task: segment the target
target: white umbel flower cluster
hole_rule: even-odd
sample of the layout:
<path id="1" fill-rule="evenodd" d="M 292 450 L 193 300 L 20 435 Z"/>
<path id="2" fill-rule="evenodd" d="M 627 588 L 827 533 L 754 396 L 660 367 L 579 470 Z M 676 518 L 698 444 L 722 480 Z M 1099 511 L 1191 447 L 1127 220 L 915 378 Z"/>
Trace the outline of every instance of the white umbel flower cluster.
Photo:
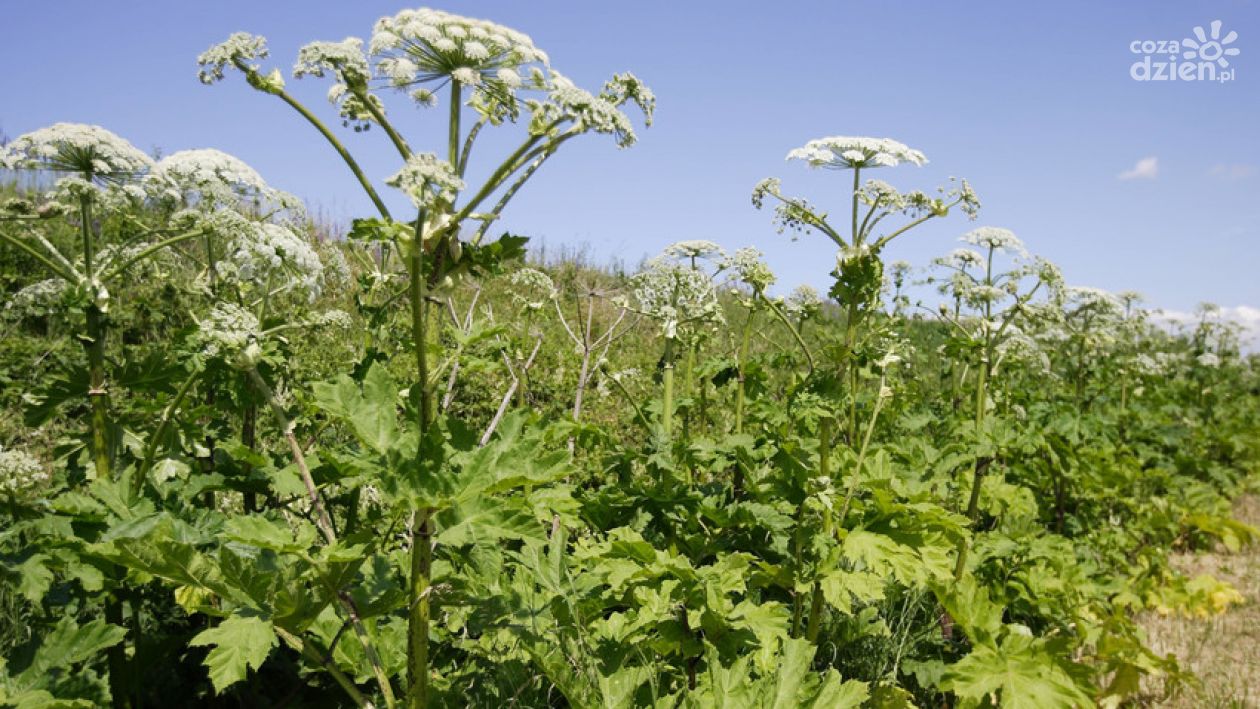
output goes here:
<path id="1" fill-rule="evenodd" d="M 1044 348 L 1035 340 L 1017 327 L 1010 326 L 1001 342 L 996 346 L 995 351 L 999 361 L 1006 364 L 1021 363 L 1040 373 L 1049 373 L 1051 369 L 1051 363 L 1048 355 Z"/>
<path id="2" fill-rule="evenodd" d="M 552 70 L 549 83 L 539 83 L 550 87 L 547 101 L 529 100 L 525 102 L 532 114 L 529 129 L 532 135 L 542 135 L 554 130 L 557 123 L 567 121 L 572 124 L 570 131 L 579 133 L 590 132 L 613 135 L 619 147 L 625 148 L 634 144 L 637 139 L 632 123 L 628 116 L 618 108 L 620 101 L 633 100 L 644 110 L 650 124 L 653 99 L 643 102 L 642 97 L 651 93 L 635 79 L 627 84 L 625 76 L 616 77 L 606 85 L 604 92 L 598 96 L 578 87 L 570 79 Z M 632 95 L 625 93 L 628 85 L 640 86 L 640 92 Z"/>
<path id="3" fill-rule="evenodd" d="M 1221 363 L 1221 359 L 1217 354 L 1210 352 L 1205 352 L 1197 356 L 1196 360 L 1200 366 L 1207 368 L 1218 368 Z"/>
<path id="4" fill-rule="evenodd" d="M 377 20 L 369 45 L 369 52 L 378 59 L 378 75 L 388 79 L 396 88 L 404 89 L 426 83 L 445 83 L 452 80 L 503 96 L 510 96 L 523 82 L 517 68 L 530 63 L 548 64 L 547 54 L 536 47 L 528 36 L 510 28 L 489 21 L 465 17 L 427 8 L 405 10 L 392 17 Z M 425 90 L 421 97 L 427 102 L 431 95 Z"/>
<path id="5" fill-rule="evenodd" d="M 559 295 L 552 279 L 546 274 L 536 269 L 526 267 L 513 272 L 509 278 L 509 282 L 512 286 L 511 296 L 513 300 L 526 311 L 539 311 Z"/>
<path id="6" fill-rule="evenodd" d="M 681 329 L 703 323 L 719 323 L 723 321 L 722 312 L 712 280 L 704 272 L 664 259 L 658 258 L 648 262 L 646 269 L 632 277 L 632 284 L 638 312 L 660 323 L 662 335 L 667 339 L 679 338 Z"/>
<path id="7" fill-rule="evenodd" d="M 832 169 L 864 169 L 878 167 L 890 167 L 905 163 L 922 166 L 928 160 L 923 153 L 895 140 L 880 138 L 845 136 L 830 136 L 809 141 L 803 146 L 790 151 L 787 156 L 787 160 L 803 160 L 812 167 Z"/>
<path id="8" fill-rule="evenodd" d="M 738 280 L 747 285 L 756 292 L 763 292 L 778 279 L 763 259 L 763 253 L 753 247 L 745 247 L 739 249 L 722 263 L 722 269 L 731 271 Z"/>
<path id="9" fill-rule="evenodd" d="M 306 75 L 324 77 L 329 70 L 340 78 L 366 81 L 370 75 L 368 60 L 363 51 L 363 42 L 361 38 L 349 37 L 340 42 L 322 41 L 311 42 L 301 48 L 293 72 L 295 79 Z"/>
<path id="10" fill-rule="evenodd" d="M 726 255 L 721 246 L 714 242 L 705 240 L 684 240 L 672 244 L 664 249 L 663 256 L 680 260 L 707 259 L 723 259 Z"/>
<path id="11" fill-rule="evenodd" d="M 196 201 L 205 207 L 242 199 L 270 199 L 275 194 L 258 172 L 240 159 L 219 150 L 207 148 L 177 151 L 158 161 L 147 179 L 150 190 L 159 197 L 184 202 Z"/>
<path id="12" fill-rule="evenodd" d="M 256 72 L 260 69 L 255 60 L 267 57 L 269 53 L 265 38 L 243 32 L 238 32 L 233 34 L 225 41 L 212 47 L 197 57 L 197 63 L 203 67 L 198 76 L 202 84 L 211 84 L 224 79 L 224 69 L 230 66 L 234 68 L 244 67 Z"/>
<path id="13" fill-rule="evenodd" d="M 129 182 L 111 181 L 103 186 L 75 174 L 59 178 L 45 194 L 48 204 L 57 205 L 60 210 L 71 211 L 77 208 L 82 198 L 86 197 L 98 211 L 112 212 L 137 207 L 143 204 L 148 195 L 141 185 Z"/>
<path id="14" fill-rule="evenodd" d="M 319 41 L 310 43 L 301 48 L 293 72 L 296 79 L 305 76 L 325 77 L 330 71 L 338 81 L 328 91 L 328 99 L 337 109 L 347 125 L 354 124 L 356 132 L 377 119 L 372 113 L 384 114 L 384 106 L 376 96 L 366 92 L 368 81 L 371 75 L 368 59 L 364 53 L 362 40 L 351 36 L 340 42 Z M 365 105 L 365 101 L 370 102 L 372 106 Z"/>
<path id="15" fill-rule="evenodd" d="M 990 249 L 996 252 L 1003 252 L 1023 256 L 1027 254 L 1023 242 L 1010 230 L 1004 228 L 984 226 L 969 231 L 960 238 L 961 241 L 986 249 Z"/>
<path id="16" fill-rule="evenodd" d="M 50 481 L 51 477 L 43 465 L 34 457 L 24 451 L 0 447 L 0 496 L 17 499 L 31 496 L 38 493 Z"/>
<path id="17" fill-rule="evenodd" d="M 319 256 L 308 242 L 286 227 L 270 223 L 245 222 L 250 226 L 239 232 L 237 238 L 230 242 L 227 261 L 232 267 L 228 275 L 237 281 L 281 292 L 296 290 L 307 292 L 310 301 L 317 297 L 321 289 L 323 268 Z"/>
<path id="18" fill-rule="evenodd" d="M 100 126 L 70 123 L 58 123 L 20 136 L 0 150 L 0 167 L 8 169 L 43 169 L 76 173 L 87 180 L 122 181 L 144 173 L 152 167 L 153 160 L 124 139 Z"/>
<path id="19" fill-rule="evenodd" d="M 59 306 L 64 297 L 67 287 L 66 282 L 59 278 L 52 278 L 36 282 L 21 289 L 12 295 L 5 304 L 3 312 L 6 316 L 15 317 L 38 317 L 47 316 L 62 310 Z"/>
<path id="20" fill-rule="evenodd" d="M 1121 302 L 1115 295 L 1110 292 L 1100 288 L 1084 286 L 1069 286 L 1064 289 L 1063 293 L 1067 301 L 1074 306 L 1077 312 L 1090 310 L 1105 314 L 1119 315 L 1123 309 Z"/>
<path id="21" fill-rule="evenodd" d="M 223 302 L 215 305 L 205 319 L 200 321 L 197 335 L 202 354 L 211 358 L 221 358 L 233 365 L 243 369 L 247 369 L 257 363 L 260 352 L 258 345 L 261 327 L 258 320 L 254 314 L 242 307 L 232 303 Z"/>
<path id="22" fill-rule="evenodd" d="M 821 308 L 823 301 L 818 291 L 810 285 L 802 284 L 794 289 L 785 300 L 785 309 L 788 315 L 797 318 L 809 318 L 816 314 Z"/>
<path id="23" fill-rule="evenodd" d="M 307 322 L 313 327 L 320 328 L 328 328 L 344 330 L 350 330 L 354 324 L 353 318 L 345 311 L 338 309 L 332 309 L 321 312 Z"/>
<path id="24" fill-rule="evenodd" d="M 417 208 L 427 208 L 439 201 L 449 203 L 453 201 L 458 193 L 465 188 L 465 183 L 448 161 L 442 159 L 432 153 L 416 153 L 411 156 L 401 170 L 385 180 L 386 184 L 397 188 L 407 194 Z"/>

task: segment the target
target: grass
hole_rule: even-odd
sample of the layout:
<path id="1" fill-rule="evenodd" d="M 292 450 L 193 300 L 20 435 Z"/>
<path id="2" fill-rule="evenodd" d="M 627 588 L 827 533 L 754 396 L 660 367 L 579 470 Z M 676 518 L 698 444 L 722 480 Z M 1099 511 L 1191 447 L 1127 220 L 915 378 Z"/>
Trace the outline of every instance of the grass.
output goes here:
<path id="1" fill-rule="evenodd" d="M 1186 687 L 1172 698 L 1158 699 L 1162 693 L 1158 681 L 1152 683 L 1148 691 L 1152 706 L 1198 709 L 1260 707 L 1260 545 L 1253 544 L 1237 553 L 1230 553 L 1222 547 L 1207 553 L 1178 553 L 1171 558 L 1174 567 L 1190 575 L 1209 574 L 1233 584 L 1246 600 L 1220 615 L 1206 619 L 1146 614 L 1141 620 L 1152 649 L 1159 654 L 1175 653 L 1184 668 L 1193 671 L 1200 679 L 1200 684 Z M 1260 527 L 1260 493 L 1242 496 L 1236 503 L 1234 512 L 1236 519 Z"/>

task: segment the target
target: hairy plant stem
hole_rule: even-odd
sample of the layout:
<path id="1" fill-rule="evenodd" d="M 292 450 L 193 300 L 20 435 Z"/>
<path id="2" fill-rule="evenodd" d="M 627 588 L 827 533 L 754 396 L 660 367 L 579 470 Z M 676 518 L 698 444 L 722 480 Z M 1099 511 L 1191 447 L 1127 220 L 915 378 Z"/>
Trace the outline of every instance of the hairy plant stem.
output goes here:
<path id="1" fill-rule="evenodd" d="M 131 697 L 128 691 L 129 680 L 128 663 L 126 652 L 126 640 L 109 648 L 106 652 L 109 671 L 109 687 L 113 709 L 129 709 L 133 706 Z M 124 618 L 123 601 L 112 593 L 105 602 L 104 614 L 106 622 L 116 626 L 124 626 Z M 118 570 L 119 582 L 122 586 L 122 571 Z"/>
<path id="2" fill-rule="evenodd" d="M 276 422 L 289 445 L 291 454 L 297 467 L 313 511 L 316 517 L 316 524 L 330 545 L 337 541 L 331 519 L 322 501 L 306 461 L 304 452 L 294 433 L 294 425 L 270 386 L 254 366 L 245 371 L 252 384 L 267 402 Z"/>
<path id="3" fill-rule="evenodd" d="M 877 399 L 866 428 L 841 509 L 834 519 L 825 519 L 824 527 L 827 534 L 838 533 L 845 528 L 845 524 L 850 507 L 860 482 L 869 445 L 886 397 L 882 395 L 886 379 L 881 377 Z M 806 639 L 812 642 L 816 642 L 821 620 L 823 605 L 823 598 L 820 586 L 816 582 L 811 602 L 811 610 L 806 632 Z M 831 433 L 829 429 L 826 434 L 829 441 Z M 829 443 L 826 449 L 829 454 L 830 448 Z"/>
<path id="4" fill-rule="evenodd" d="M 743 424 L 745 409 L 746 358 L 750 343 L 754 313 L 754 309 L 750 308 L 741 335 L 740 345 L 738 349 L 736 366 L 737 370 L 737 382 L 734 432 L 738 434 L 743 432 Z"/>
<path id="5" fill-rule="evenodd" d="M 104 313 L 94 300 L 85 310 L 86 324 L 83 343 L 88 362 L 89 384 L 87 394 L 90 404 L 91 453 L 97 479 L 111 480 L 112 457 L 109 442 L 109 401 L 106 387 L 105 354 L 106 323 Z M 79 198 L 79 205 L 85 277 L 91 288 L 98 287 L 93 259 L 94 255 L 90 199 L 86 195 Z"/>
<path id="6" fill-rule="evenodd" d="M 833 419 L 825 417 L 819 420 L 819 478 L 830 478 L 831 441 L 833 434 Z M 823 596 L 820 579 L 816 578 L 814 582 L 810 598 L 810 609 L 805 634 L 806 639 L 812 642 L 816 642 L 819 630 L 823 600 Z M 824 535 L 831 536 L 831 520 L 829 514 L 824 521 Z M 797 562 L 799 567 L 801 553 L 798 539 Z M 805 505 L 802 501 L 802 513 Z"/>
<path id="7" fill-rule="evenodd" d="M 663 388 L 662 417 L 662 428 L 667 439 L 672 438 L 675 375 L 674 352 L 675 338 L 666 338 L 662 372 Z"/>
<path id="8" fill-rule="evenodd" d="M 351 680 L 328 658 L 329 653 L 324 653 L 315 648 L 312 642 L 306 642 L 296 635 L 276 625 L 274 629 L 278 637 L 309 660 L 319 665 L 332 676 L 337 683 L 347 694 L 357 707 L 372 707 L 371 701 L 361 693 Z"/>
<path id="9" fill-rule="evenodd" d="M 52 257 L 42 253 L 25 242 L 0 231 L 0 239 L 12 246 L 22 251 L 28 256 L 40 263 L 52 273 L 71 283 L 79 282 L 80 276 L 76 270 L 58 254 Z"/>
<path id="10" fill-rule="evenodd" d="M 272 92 L 293 108 L 315 128 L 329 143 L 339 155 L 355 177 L 381 215 L 386 219 L 392 219 L 388 209 L 358 164 L 349 152 L 336 136 L 330 131 L 324 123 L 302 104 L 282 89 Z M 251 69 L 242 62 L 238 61 L 236 66 L 248 75 L 257 76 L 257 72 Z"/>
<path id="11" fill-rule="evenodd" d="M 848 382 L 849 410 L 846 423 L 848 432 L 846 439 L 850 448 L 856 443 L 857 433 L 857 405 L 858 371 L 856 365 L 856 351 L 858 308 L 856 303 L 850 303 L 847 314 L 843 352 L 845 358 L 842 370 L 842 379 L 847 378 Z"/>
<path id="12" fill-rule="evenodd" d="M 198 369 L 193 371 L 181 385 L 174 398 L 164 409 L 159 422 L 159 426 L 146 443 L 145 451 L 142 463 L 140 467 L 132 481 L 133 492 L 138 493 L 142 488 L 153 465 L 157 447 L 169 428 L 176 412 L 188 395 L 202 372 Z"/>
<path id="13" fill-rule="evenodd" d="M 316 518 L 316 524 L 328 545 L 335 545 L 337 541 L 335 529 L 310 472 L 303 450 L 294 433 L 294 425 L 270 386 L 254 366 L 245 371 L 252 384 L 266 400 L 275 419 L 289 445 L 291 454 L 307 492 L 310 503 Z M 395 702 L 391 685 L 385 673 L 374 643 L 360 620 L 358 612 L 348 595 L 329 585 L 329 591 L 338 602 L 349 621 L 373 670 L 387 707 L 393 708 Z"/>
<path id="14" fill-rule="evenodd" d="M 991 329 L 985 329 L 985 339 L 977 372 L 975 396 L 975 422 L 976 434 L 979 435 L 985 420 L 988 380 L 991 374 L 995 340 L 995 336 Z M 993 460 L 987 456 L 978 456 L 975 462 L 972 479 L 972 484 L 966 514 L 969 524 L 973 529 L 977 520 L 979 502 L 984 476 Z M 955 579 L 960 581 L 965 571 L 970 542 L 970 538 L 964 537 L 958 542 L 958 556 L 954 572 Z M 985 286 L 993 286 L 992 266 L 995 248 L 990 247 L 988 253 L 985 278 Z M 990 324 L 992 316 L 992 304 L 986 301 L 984 308 L 984 321 Z M 1003 325 L 1002 330 L 1010 322 L 1009 318 Z"/>
<path id="15" fill-rule="evenodd" d="M 423 709 L 428 705 L 429 685 L 428 654 L 429 650 L 430 582 L 432 560 L 432 510 L 422 509 L 413 512 L 410 571 L 408 590 L 408 651 L 407 660 L 408 686 L 406 704 L 413 709 Z M 421 476 L 433 472 L 424 470 L 427 434 L 431 419 L 427 349 L 427 276 L 424 272 L 423 210 L 415 223 L 415 232 L 409 264 L 412 335 L 417 371 L 417 385 L 420 389 L 420 402 L 417 421 L 420 441 L 416 460 Z"/>

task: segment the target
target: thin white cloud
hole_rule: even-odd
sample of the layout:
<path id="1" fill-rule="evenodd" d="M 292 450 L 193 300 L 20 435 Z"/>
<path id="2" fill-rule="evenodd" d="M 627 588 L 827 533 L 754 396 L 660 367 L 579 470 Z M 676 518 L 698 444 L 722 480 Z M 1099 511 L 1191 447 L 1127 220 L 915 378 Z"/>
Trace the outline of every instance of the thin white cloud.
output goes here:
<path id="1" fill-rule="evenodd" d="M 1213 166 L 1209 172 L 1210 176 L 1233 180 L 1244 179 L 1253 176 L 1257 173 L 1257 166 L 1248 164 L 1226 164 L 1222 163 Z"/>
<path id="2" fill-rule="evenodd" d="M 1245 349 L 1251 349 L 1260 342 L 1260 308 L 1247 305 L 1221 307 L 1209 318 L 1213 320 L 1236 323 L 1240 329 L 1240 340 Z M 1176 310 L 1158 310 L 1153 313 L 1153 319 L 1173 329 L 1192 327 L 1199 321 L 1200 317 L 1198 313 Z"/>
<path id="3" fill-rule="evenodd" d="M 1151 156 L 1138 160 L 1134 167 L 1119 174 L 1117 178 L 1121 180 L 1148 179 L 1156 179 L 1159 170 L 1157 157 Z"/>

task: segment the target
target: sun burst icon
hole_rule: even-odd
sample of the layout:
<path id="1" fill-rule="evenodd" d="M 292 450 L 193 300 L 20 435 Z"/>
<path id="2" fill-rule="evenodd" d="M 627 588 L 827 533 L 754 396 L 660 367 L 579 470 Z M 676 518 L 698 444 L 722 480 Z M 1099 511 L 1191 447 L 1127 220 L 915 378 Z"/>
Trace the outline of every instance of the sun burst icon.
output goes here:
<path id="1" fill-rule="evenodd" d="M 1225 36 L 1221 38 L 1222 21 L 1217 20 L 1210 23 L 1210 36 L 1203 26 L 1194 27 L 1194 34 L 1196 38 L 1186 38 L 1183 42 L 1183 46 L 1188 48 L 1183 54 L 1183 59 L 1196 59 L 1207 62 L 1216 62 L 1220 67 L 1225 68 L 1229 66 L 1228 57 L 1236 56 L 1241 53 L 1239 48 L 1225 46 L 1234 43 L 1238 36 L 1237 32 L 1231 31 Z"/>

